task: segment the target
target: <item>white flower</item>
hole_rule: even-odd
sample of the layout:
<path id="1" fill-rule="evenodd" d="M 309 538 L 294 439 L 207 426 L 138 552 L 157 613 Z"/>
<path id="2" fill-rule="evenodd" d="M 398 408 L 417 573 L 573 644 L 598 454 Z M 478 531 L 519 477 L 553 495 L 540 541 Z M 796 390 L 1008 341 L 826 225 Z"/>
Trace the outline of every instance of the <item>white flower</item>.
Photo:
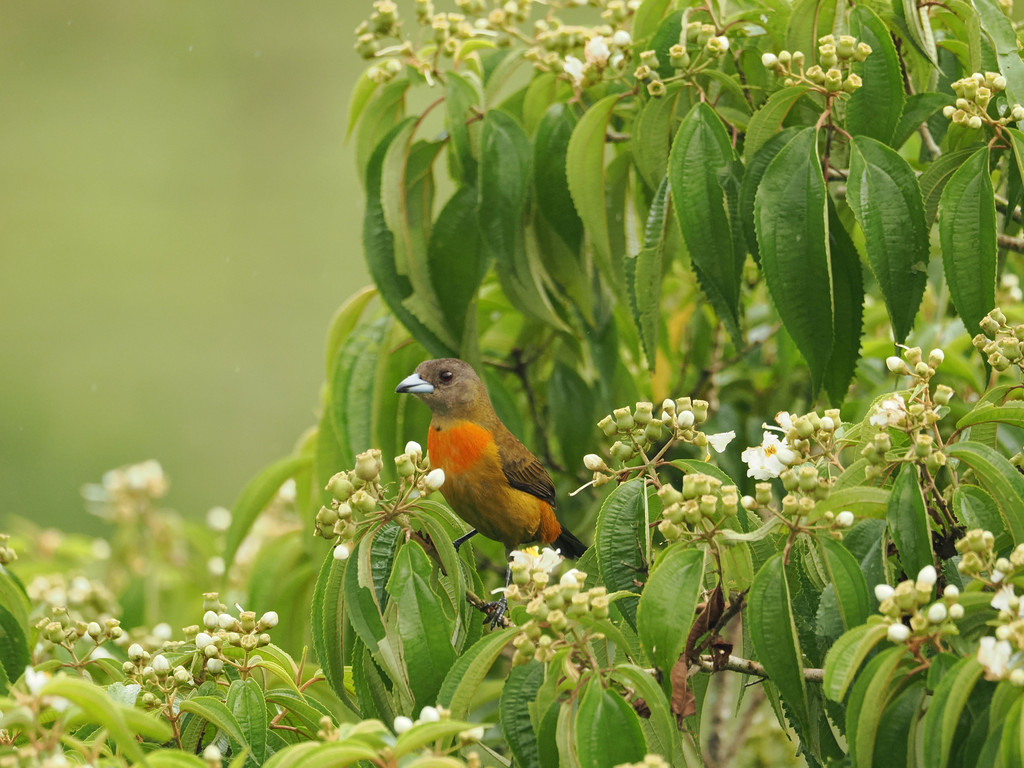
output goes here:
<path id="1" fill-rule="evenodd" d="M 685 429 L 692 427 L 695 422 L 695 417 L 691 410 L 686 409 L 678 414 L 676 422 L 680 428 Z"/>
<path id="2" fill-rule="evenodd" d="M 209 610 L 204 613 L 203 620 L 203 625 L 209 629 L 216 629 L 219 625 L 218 617 L 216 611 Z"/>
<path id="3" fill-rule="evenodd" d="M 901 643 L 909 639 L 911 633 L 909 627 L 901 623 L 893 623 L 888 627 L 887 634 L 888 640 L 893 643 Z"/>
<path id="4" fill-rule="evenodd" d="M 985 636 L 980 639 L 977 655 L 977 659 L 986 669 L 986 679 L 993 680 L 998 680 L 1005 676 L 1012 652 L 1012 648 L 1009 642 L 1005 640 L 997 641 L 995 637 Z"/>
<path id="5" fill-rule="evenodd" d="M 166 657 L 162 654 L 157 654 L 152 661 L 152 669 L 158 674 L 165 674 L 169 672 L 170 668 L 170 664 Z"/>
<path id="6" fill-rule="evenodd" d="M 729 443 L 734 439 L 736 435 L 735 431 L 729 431 L 706 436 L 709 444 L 716 452 L 720 453 L 724 452 Z"/>
<path id="7" fill-rule="evenodd" d="M 403 716 L 397 716 L 394 721 L 394 729 L 397 734 L 401 734 L 407 731 L 413 727 L 413 722 L 409 717 Z"/>
<path id="8" fill-rule="evenodd" d="M 426 488 L 430 491 L 438 491 L 445 482 L 445 474 L 443 469 L 439 468 L 434 468 L 426 475 L 425 482 Z"/>
<path id="9" fill-rule="evenodd" d="M 45 672 L 37 671 L 30 666 L 26 666 L 24 676 L 25 682 L 30 694 L 37 695 L 48 680 L 50 676 Z"/>
<path id="10" fill-rule="evenodd" d="M 894 373 L 901 373 L 906 371 L 907 369 L 906 363 L 898 356 L 893 355 L 886 358 L 885 363 L 888 370 Z"/>
<path id="11" fill-rule="evenodd" d="M 563 69 L 572 79 L 575 85 L 579 85 L 582 81 L 584 73 L 584 62 L 573 56 L 567 55 L 563 64 Z"/>
<path id="12" fill-rule="evenodd" d="M 838 526 L 845 528 L 851 527 L 855 521 L 855 516 L 851 511 L 845 510 L 838 513 L 835 518 L 835 521 Z"/>
<path id="13" fill-rule="evenodd" d="M 917 576 L 917 583 L 926 585 L 927 588 L 933 587 L 937 580 L 937 572 L 933 565 L 928 565 L 921 568 Z"/>
<path id="14" fill-rule="evenodd" d="M 928 621 L 932 624 L 938 624 L 945 620 L 948 614 L 945 604 L 940 602 L 935 602 L 928 610 L 927 615 Z"/>
<path id="15" fill-rule="evenodd" d="M 870 416 L 869 423 L 875 426 L 897 426 L 905 421 L 907 413 L 906 404 L 900 397 L 894 397 L 882 401 L 877 407 L 875 413 Z"/>
<path id="16" fill-rule="evenodd" d="M 1004 584 L 994 595 L 990 603 L 991 607 L 999 611 L 1004 611 L 1019 614 L 1022 609 L 1021 600 L 1016 596 L 1013 584 Z"/>
<path id="17" fill-rule="evenodd" d="M 513 562 L 524 563 L 529 570 L 541 570 L 545 572 L 550 572 L 560 565 L 563 559 L 557 551 L 547 547 L 539 552 L 537 547 L 530 547 L 520 550 L 516 550 L 511 553 L 510 557 Z"/>
<path id="18" fill-rule="evenodd" d="M 612 35 L 612 44 L 621 47 L 629 46 L 632 41 L 631 35 L 628 31 L 619 29 Z"/>
<path id="19" fill-rule="evenodd" d="M 599 68 L 603 68 L 607 62 L 611 53 L 610 49 L 602 36 L 596 36 L 586 41 L 584 51 L 586 62 Z"/>
<path id="20" fill-rule="evenodd" d="M 875 596 L 879 603 L 883 602 L 887 599 L 891 598 L 894 595 L 895 591 L 893 587 L 884 583 L 880 583 L 875 585 L 874 592 Z"/>
<path id="21" fill-rule="evenodd" d="M 764 431 L 763 436 L 763 441 L 760 446 L 750 447 L 741 453 L 741 458 L 748 466 L 747 476 L 760 480 L 766 480 L 777 477 L 791 463 L 796 459 L 795 455 L 785 439 L 781 440 L 771 431 Z"/>
<path id="22" fill-rule="evenodd" d="M 218 615 L 218 622 L 221 629 L 230 630 L 235 626 L 237 620 L 230 613 L 223 612 Z"/>
<path id="23" fill-rule="evenodd" d="M 993 583 L 1000 583 L 1005 577 L 1005 572 L 997 568 L 991 572 L 991 579 Z"/>
<path id="24" fill-rule="evenodd" d="M 938 362 L 936 363 L 942 363 L 944 360 L 944 351 L 940 348 L 935 348 L 930 351 L 929 356 L 930 363 L 933 360 Z"/>
<path id="25" fill-rule="evenodd" d="M 333 551 L 333 558 L 336 560 L 346 560 L 350 556 L 351 552 L 349 546 L 345 544 L 338 544 Z"/>
<path id="26" fill-rule="evenodd" d="M 198 650 L 202 650 L 211 643 L 213 642 L 213 638 L 210 634 L 203 632 L 199 632 L 195 637 L 195 645 Z"/>
<path id="27" fill-rule="evenodd" d="M 422 457 L 422 447 L 417 441 L 408 441 L 405 446 L 404 453 L 408 454 L 414 462 L 418 462 Z"/>
<path id="28" fill-rule="evenodd" d="M 561 575 L 559 583 L 564 587 L 578 587 L 580 582 L 577 577 L 581 572 L 577 568 L 572 568 Z"/>
<path id="29" fill-rule="evenodd" d="M 426 706 L 420 711 L 419 722 L 436 722 L 441 719 L 439 711 L 434 707 L 430 706 Z"/>
<path id="30" fill-rule="evenodd" d="M 207 512 L 206 519 L 207 526 L 212 530 L 219 532 L 226 531 L 230 527 L 232 520 L 232 516 L 230 510 L 222 506 L 217 506 L 212 508 Z"/>
<path id="31" fill-rule="evenodd" d="M 595 454 L 588 454 L 584 456 L 583 462 L 586 468 L 590 471 L 600 471 L 606 468 L 606 463 L 601 457 Z"/>
<path id="32" fill-rule="evenodd" d="M 279 621 L 279 616 L 277 612 L 273 611 L 269 611 L 264 613 L 259 622 L 260 626 L 264 628 L 272 628 L 278 625 Z"/>

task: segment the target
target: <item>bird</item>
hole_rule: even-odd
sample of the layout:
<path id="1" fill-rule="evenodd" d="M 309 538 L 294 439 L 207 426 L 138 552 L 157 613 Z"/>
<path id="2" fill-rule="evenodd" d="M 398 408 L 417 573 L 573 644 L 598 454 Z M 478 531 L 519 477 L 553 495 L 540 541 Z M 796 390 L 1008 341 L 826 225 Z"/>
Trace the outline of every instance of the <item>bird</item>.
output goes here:
<path id="1" fill-rule="evenodd" d="M 556 497 L 554 483 L 543 465 L 499 419 L 482 380 L 469 363 L 457 358 L 441 358 L 424 361 L 396 386 L 396 392 L 412 394 L 428 406 L 432 415 L 426 443 L 431 466 L 442 468 L 445 478 L 440 491 L 455 513 L 472 528 L 454 541 L 456 548 L 478 533 L 505 545 L 507 556 L 525 542 L 538 542 L 552 546 L 564 556 L 579 558 L 588 548 L 555 516 Z M 493 608 L 491 625 L 496 626 L 505 610 L 504 597 Z M 512 574 L 509 568 L 506 572 L 506 587 Z"/>

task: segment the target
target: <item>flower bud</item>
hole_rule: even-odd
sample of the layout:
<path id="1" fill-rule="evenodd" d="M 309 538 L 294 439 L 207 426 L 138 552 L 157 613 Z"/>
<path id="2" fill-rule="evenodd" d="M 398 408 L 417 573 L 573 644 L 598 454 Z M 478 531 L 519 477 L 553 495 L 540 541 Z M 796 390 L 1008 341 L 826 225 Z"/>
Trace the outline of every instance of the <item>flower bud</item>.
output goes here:
<path id="1" fill-rule="evenodd" d="M 345 560 L 351 555 L 351 551 L 348 545 L 344 544 L 338 544 L 333 551 L 333 558 L 336 560 Z"/>
<path id="2" fill-rule="evenodd" d="M 948 612 L 944 603 L 940 602 L 936 602 L 929 607 L 927 614 L 928 621 L 932 624 L 939 624 L 947 618 Z"/>
<path id="3" fill-rule="evenodd" d="M 395 718 L 393 726 L 395 733 L 399 735 L 409 730 L 413 727 L 413 722 L 409 717 L 400 715 Z"/>
<path id="4" fill-rule="evenodd" d="M 340 501 L 344 501 L 348 499 L 354 491 L 354 487 L 350 481 L 347 472 L 339 472 L 332 477 L 327 484 L 326 489 L 332 496 Z"/>
<path id="5" fill-rule="evenodd" d="M 207 670 L 210 674 L 217 675 L 224 671 L 224 661 L 219 658 L 207 659 L 206 666 Z"/>
<path id="6" fill-rule="evenodd" d="M 948 610 L 949 617 L 953 620 L 958 620 L 964 617 L 964 608 L 962 604 L 957 603 L 950 606 Z"/>
<path id="7" fill-rule="evenodd" d="M 881 603 L 890 598 L 895 594 L 895 589 L 886 583 L 880 583 L 875 585 L 874 590 L 874 594 L 878 602 Z"/>
<path id="8" fill-rule="evenodd" d="M 888 640 L 895 644 L 902 643 L 909 639 L 911 632 L 908 627 L 900 623 L 894 623 L 889 626 L 887 633 Z"/>
<path id="9" fill-rule="evenodd" d="M 436 491 L 441 488 L 445 481 L 445 474 L 443 469 L 439 468 L 432 469 L 427 475 L 424 482 L 426 487 L 429 491 Z"/>
<path id="10" fill-rule="evenodd" d="M 616 426 L 619 431 L 626 431 L 631 429 L 636 425 L 632 414 L 629 409 L 625 407 L 616 409 L 613 412 Z"/>
<path id="11" fill-rule="evenodd" d="M 838 513 L 835 518 L 835 524 L 840 527 L 845 528 L 849 528 L 854 524 L 855 520 L 854 514 L 851 511 L 845 510 Z"/>
<path id="12" fill-rule="evenodd" d="M 620 463 L 629 460 L 633 454 L 633 448 L 622 441 L 617 441 L 610 447 L 610 452 L 613 459 Z"/>
<path id="13" fill-rule="evenodd" d="M 617 431 L 617 428 L 612 416 L 606 416 L 599 421 L 597 425 L 602 431 L 607 438 L 615 435 Z"/>
<path id="14" fill-rule="evenodd" d="M 128 655 L 129 659 L 136 662 L 144 658 L 146 653 L 142 646 L 137 643 L 133 643 L 128 650 Z"/>

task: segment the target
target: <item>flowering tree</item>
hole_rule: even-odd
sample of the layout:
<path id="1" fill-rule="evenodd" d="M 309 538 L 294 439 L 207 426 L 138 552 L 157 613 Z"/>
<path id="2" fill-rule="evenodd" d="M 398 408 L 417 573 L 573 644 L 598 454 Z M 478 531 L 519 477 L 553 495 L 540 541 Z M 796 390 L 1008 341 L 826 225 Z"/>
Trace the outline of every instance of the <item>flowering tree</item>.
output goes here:
<path id="1" fill-rule="evenodd" d="M 408 20 L 390 0 L 377 0 L 356 44 L 371 63 L 352 94 L 349 131 L 367 201 L 362 243 L 375 286 L 349 298 L 330 325 L 320 421 L 204 527 L 190 526 L 158 508 L 167 480 L 155 462 L 115 471 L 86 493 L 90 507 L 116 526 L 112 546 L 22 531 L 0 547 L 1 764 L 188 765 L 397 765 L 644 766 L 736 763 L 934 766 L 1019 765 L 1024 747 L 1024 511 L 1023 313 L 1016 274 L 1024 174 L 1024 70 L 1008 9 L 990 0 L 857 4 L 676 3 L 671 0 L 459 0 L 449 9 L 421 0 Z M 482 372 L 498 414 L 552 469 L 564 518 L 594 544 L 572 568 L 553 550 L 514 552 L 511 583 L 502 589 L 503 549 L 479 537 L 455 550 L 465 526 L 435 494 L 446 480 L 417 442 L 426 431 L 427 409 L 393 394 L 394 385 L 427 356 L 461 356 Z M 503 592 L 511 610 L 492 631 L 483 622 L 492 591 Z M 59 551 L 67 574 L 53 574 L 51 552 Z M 179 595 L 206 592 L 189 607 Z"/>

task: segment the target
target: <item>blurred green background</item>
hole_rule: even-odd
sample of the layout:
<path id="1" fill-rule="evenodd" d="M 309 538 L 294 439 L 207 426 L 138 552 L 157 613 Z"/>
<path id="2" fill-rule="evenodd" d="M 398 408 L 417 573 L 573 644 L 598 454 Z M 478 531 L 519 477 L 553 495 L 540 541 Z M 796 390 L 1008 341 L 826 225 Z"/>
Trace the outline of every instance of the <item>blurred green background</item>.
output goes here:
<path id="1" fill-rule="evenodd" d="M 99 530 L 100 523 L 84 513 L 78 489 L 118 465 L 156 457 L 172 479 L 167 504 L 191 517 L 232 502 L 244 483 L 265 464 L 290 451 L 298 434 L 313 422 L 323 370 L 323 340 L 332 311 L 367 279 L 360 246 L 362 199 L 344 132 L 349 89 L 364 66 L 352 50 L 353 30 L 370 3 L 297 0 L 287 3 L 167 1 L 57 2 L 5 4 L 0 43 L 0 515 L 19 515 L 72 530 Z"/>

